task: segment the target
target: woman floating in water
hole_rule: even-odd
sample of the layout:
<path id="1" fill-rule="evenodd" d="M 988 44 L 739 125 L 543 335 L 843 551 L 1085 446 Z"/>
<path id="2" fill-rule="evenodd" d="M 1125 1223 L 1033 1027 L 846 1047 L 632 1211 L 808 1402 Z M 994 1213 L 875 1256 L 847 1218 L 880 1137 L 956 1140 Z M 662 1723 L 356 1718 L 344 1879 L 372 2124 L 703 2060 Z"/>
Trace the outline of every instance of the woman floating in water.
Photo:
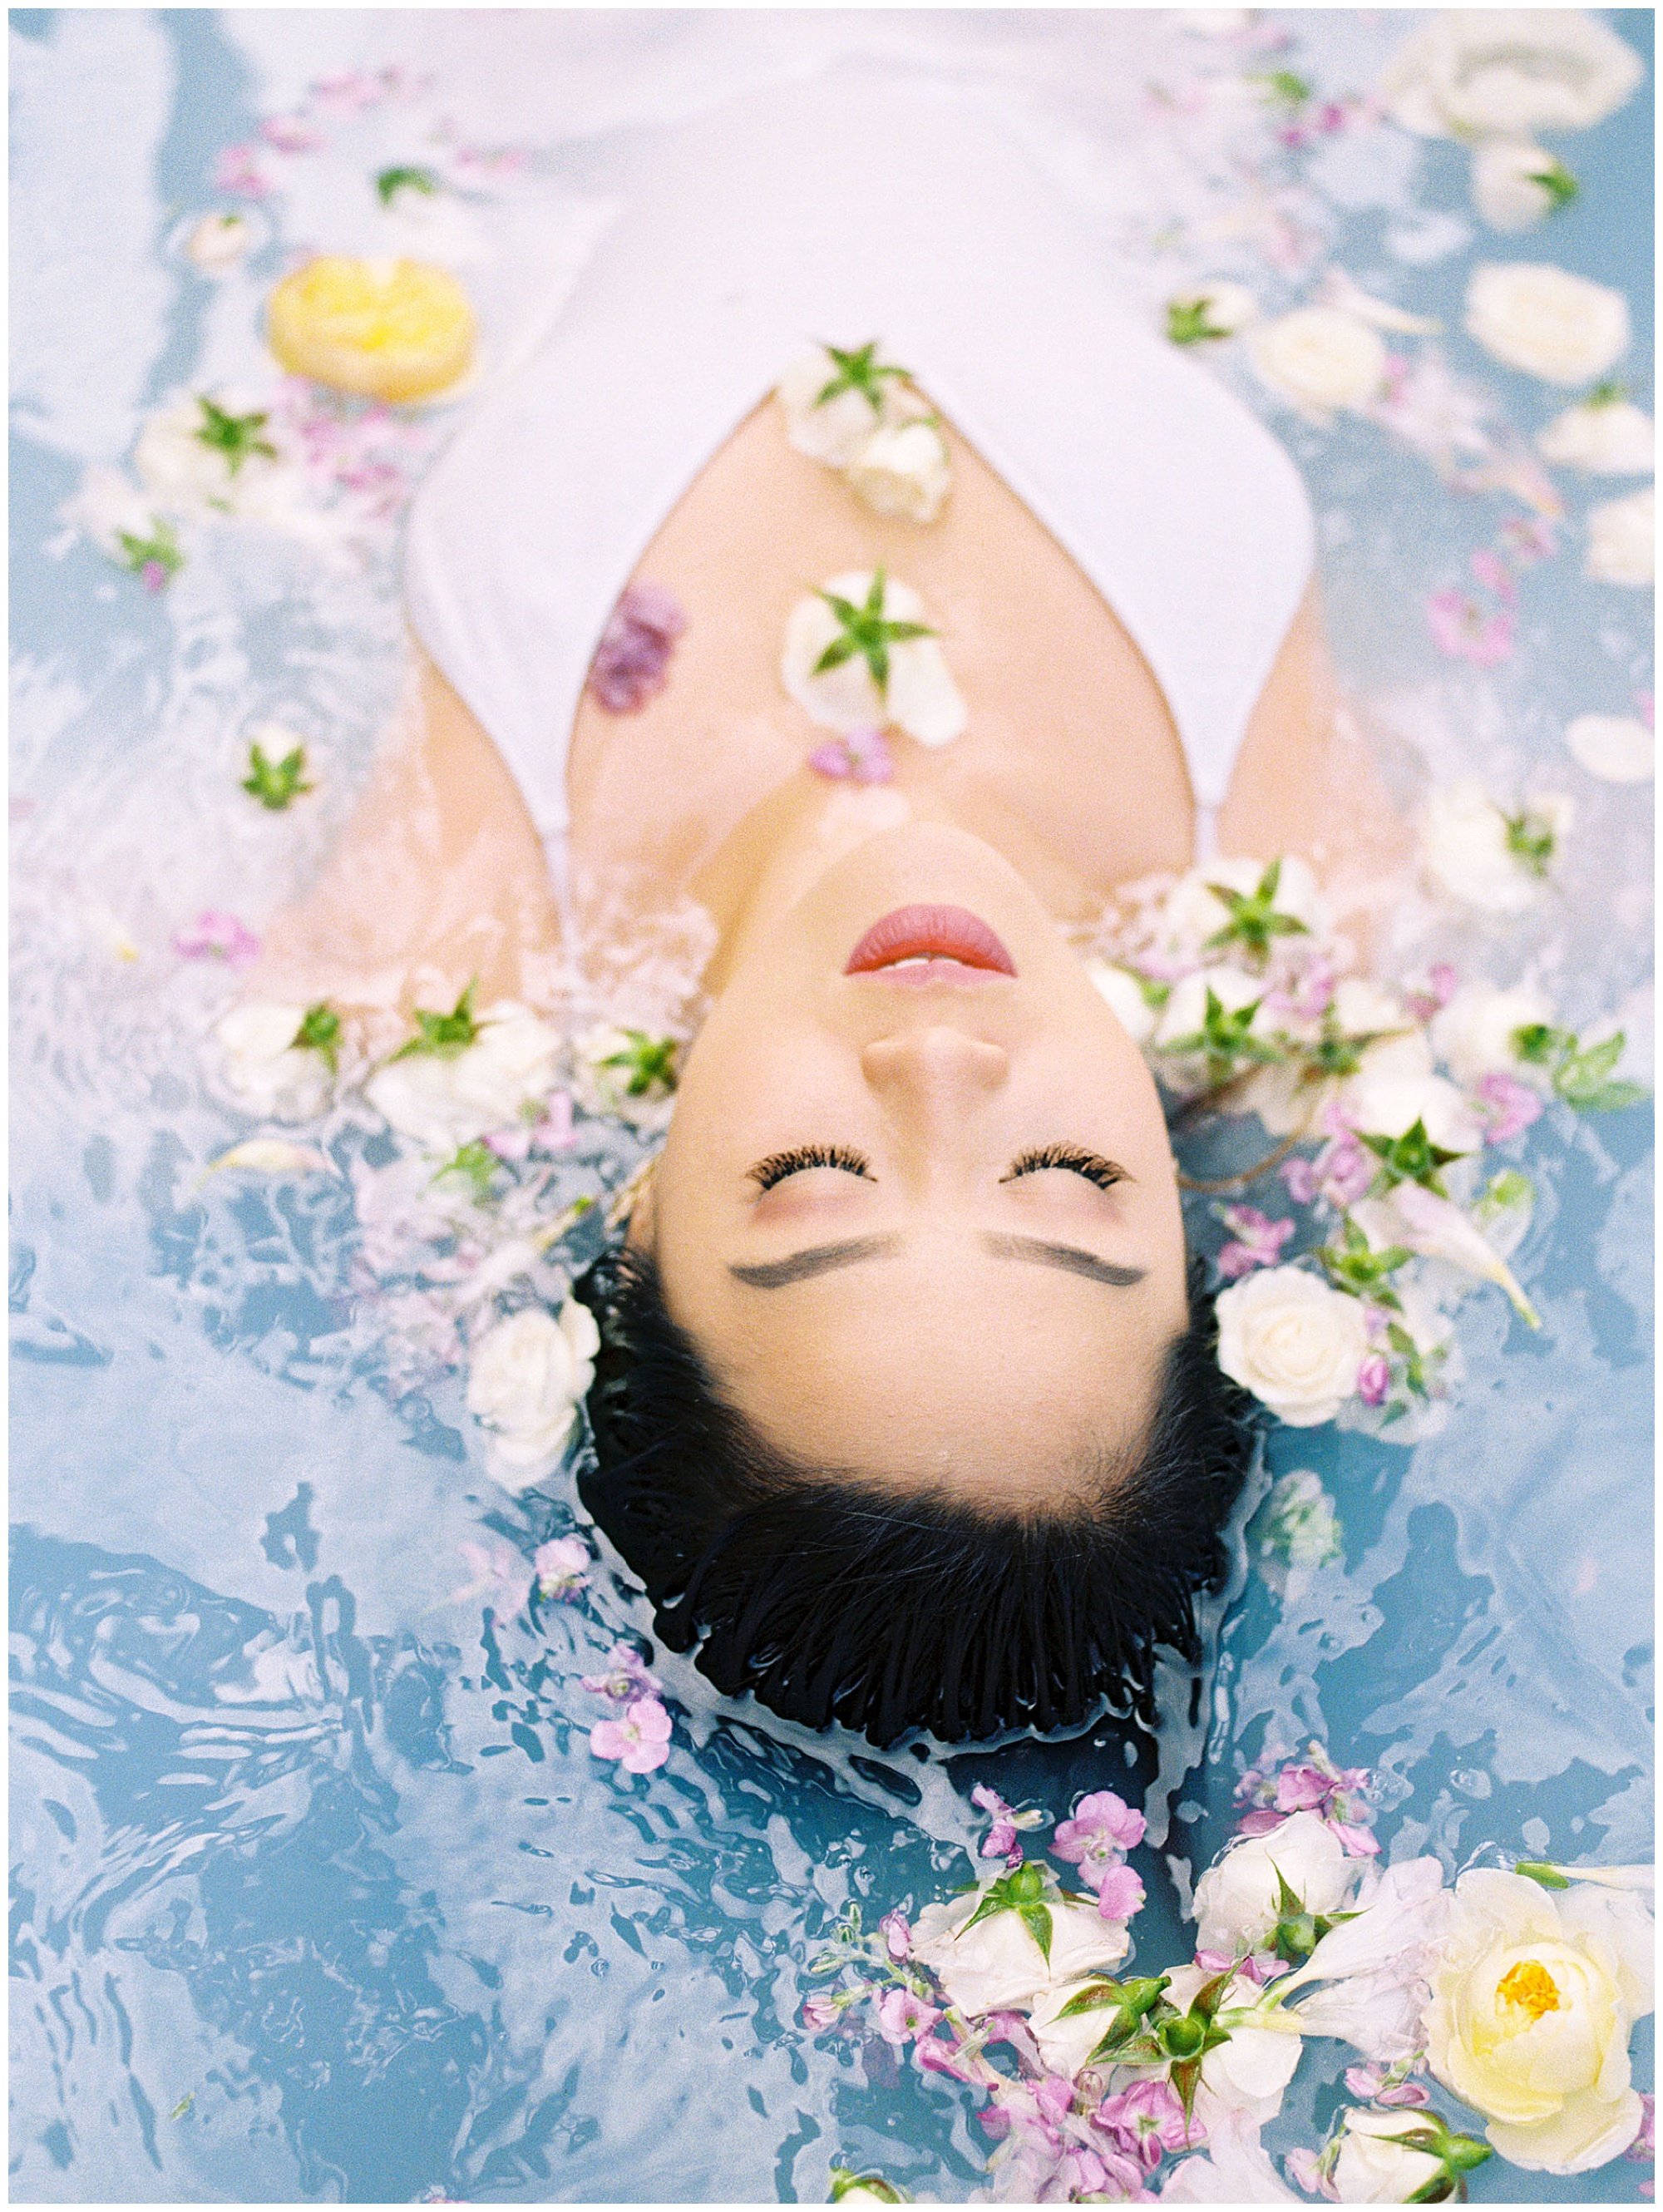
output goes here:
<path id="1" fill-rule="evenodd" d="M 1150 1716 L 1155 1646 L 1194 1650 L 1193 1598 L 1211 1580 L 1247 1453 L 1243 1400 L 1217 1365 L 1211 1310 L 1187 1259 L 1177 1176 L 1160 1096 L 1139 1049 L 1069 941 L 1125 884 L 1214 854 L 1303 856 L 1353 914 L 1390 885 L 1399 837 L 1366 757 L 1338 732 L 1313 580 L 1313 519 L 1295 469 L 1255 417 L 1133 314 L 1027 159 L 962 90 L 874 88 L 833 81 L 728 109 L 689 129 L 655 188 L 620 219 L 538 350 L 484 397 L 417 497 L 407 552 L 410 618 L 422 653 L 420 732 L 366 799 L 320 890 L 273 939 L 276 980 L 346 1006 L 549 998 L 604 908 L 613 931 L 694 900 L 713 924 L 703 1020 L 622 1253 L 590 1279 L 604 1341 L 589 1407 L 598 1460 L 580 1492 L 658 1605 L 659 1632 L 718 1682 L 812 1725 L 836 1719 L 885 1742 L 914 1724 L 947 1739 L 1077 1722 L 1100 1699 Z"/>

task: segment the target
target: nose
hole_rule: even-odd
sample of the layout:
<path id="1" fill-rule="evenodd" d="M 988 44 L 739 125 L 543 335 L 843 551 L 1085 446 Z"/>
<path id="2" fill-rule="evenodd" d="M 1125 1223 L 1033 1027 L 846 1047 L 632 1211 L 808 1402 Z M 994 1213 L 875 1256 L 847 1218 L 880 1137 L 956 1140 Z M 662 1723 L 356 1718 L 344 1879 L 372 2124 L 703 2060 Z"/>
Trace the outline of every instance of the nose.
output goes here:
<path id="1" fill-rule="evenodd" d="M 1010 1058 L 1004 1047 L 950 1026 L 927 1027 L 873 1041 L 863 1048 L 860 1062 L 866 1081 L 889 1109 L 927 1136 L 946 1131 L 1001 1088 L 1009 1075 Z"/>

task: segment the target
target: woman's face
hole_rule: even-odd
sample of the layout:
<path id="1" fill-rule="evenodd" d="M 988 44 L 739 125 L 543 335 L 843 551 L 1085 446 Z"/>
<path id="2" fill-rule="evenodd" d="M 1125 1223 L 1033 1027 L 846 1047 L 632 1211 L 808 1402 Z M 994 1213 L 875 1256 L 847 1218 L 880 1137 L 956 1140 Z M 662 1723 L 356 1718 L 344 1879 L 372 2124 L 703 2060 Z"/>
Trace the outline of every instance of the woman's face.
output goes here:
<path id="1" fill-rule="evenodd" d="M 664 1153 L 631 1235 L 653 1251 L 669 1310 L 697 1344 L 724 1394 L 780 1450 L 826 1469 L 1037 1506 L 1138 1448 L 1153 1410 L 1165 1348 L 1186 1322 L 1185 1253 L 1174 1164 L 1156 1091 L 1141 1056 L 1020 876 L 988 846 L 954 828 L 915 823 L 877 835 L 835 861 L 785 913 L 742 938 L 726 981 L 687 1060 Z"/>

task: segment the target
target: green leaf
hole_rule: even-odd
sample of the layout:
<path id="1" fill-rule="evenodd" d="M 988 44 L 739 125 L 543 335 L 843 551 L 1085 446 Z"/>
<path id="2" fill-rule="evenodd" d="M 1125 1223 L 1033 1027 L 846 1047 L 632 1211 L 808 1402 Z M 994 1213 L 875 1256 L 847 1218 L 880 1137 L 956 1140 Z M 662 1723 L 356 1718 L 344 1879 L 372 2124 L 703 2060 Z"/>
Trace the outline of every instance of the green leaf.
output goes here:
<path id="1" fill-rule="evenodd" d="M 439 1169 L 432 1180 L 435 1182 L 455 1174 L 470 1182 L 476 1202 L 483 1204 L 489 1199 L 501 1162 L 481 1140 L 474 1140 L 460 1147 L 454 1156 Z"/>
<path id="2" fill-rule="evenodd" d="M 1573 1102 L 1580 1111 L 1612 1111 L 1623 1109 L 1648 1099 L 1650 1094 L 1644 1086 L 1628 1082 L 1620 1082 L 1606 1085 L 1593 1092 L 1579 1097 Z"/>
<path id="3" fill-rule="evenodd" d="M 1515 1874 L 1526 1877 L 1549 1890 L 1568 1890 L 1571 1886 L 1569 1880 L 1548 1863 L 1516 1862 L 1514 1869 Z"/>
<path id="4" fill-rule="evenodd" d="M 1210 320 L 1211 303 L 1205 295 L 1186 299 L 1174 299 L 1167 307 L 1167 335 L 1171 343 L 1182 347 L 1223 339 L 1230 334 Z"/>
<path id="5" fill-rule="evenodd" d="M 194 2102 L 194 2093 L 187 2093 L 171 2111 L 168 2116 L 171 2120 L 176 2121 L 184 2118 L 192 2108 Z"/>
<path id="6" fill-rule="evenodd" d="M 640 1030 L 627 1029 L 622 1032 L 627 1042 L 623 1048 L 601 1059 L 596 1065 L 605 1069 L 628 1073 L 625 1094 L 632 1097 L 647 1097 L 657 1084 L 666 1091 L 674 1091 L 677 1079 L 676 1063 L 678 1048 L 676 1039 L 669 1037 L 656 1038 Z"/>
<path id="7" fill-rule="evenodd" d="M 240 787 L 270 811 L 285 811 L 294 798 L 315 788 L 305 778 L 306 754 L 304 745 L 297 745 L 279 761 L 271 761 L 257 741 L 250 745 L 249 772 Z"/>
<path id="8" fill-rule="evenodd" d="M 269 419 L 264 411 L 238 416 L 222 409 L 207 395 L 198 395 L 197 403 L 203 418 L 193 433 L 195 439 L 209 449 L 218 453 L 226 459 L 228 471 L 234 477 L 246 459 L 255 454 L 275 459 L 277 448 L 260 434 Z"/>
<path id="9" fill-rule="evenodd" d="M 317 1050 L 324 1059 L 331 1075 L 337 1074 L 342 1027 L 340 1017 L 323 1000 L 308 1006 L 290 1048 Z"/>
<path id="10" fill-rule="evenodd" d="M 1050 1909 L 1043 1904 L 1023 1905 L 1018 1908 L 1023 1924 L 1038 1946 L 1048 1967 L 1050 1961 L 1053 1937 L 1053 1917 Z"/>
<path id="11" fill-rule="evenodd" d="M 420 1008 L 412 1010 L 418 1034 L 391 1055 L 391 1064 L 412 1056 L 429 1054 L 444 1059 L 455 1059 L 476 1040 L 479 1031 L 471 1003 L 478 979 L 473 978 L 464 989 L 452 1012 L 444 1013 Z"/>
<path id="12" fill-rule="evenodd" d="M 1309 82 L 1294 71 L 1288 70 L 1278 70 L 1261 75 L 1259 80 L 1275 100 L 1290 108 L 1302 106 L 1312 96 L 1312 88 Z"/>
<path id="13" fill-rule="evenodd" d="M 389 207 L 397 193 L 402 190 L 412 190 L 426 195 L 433 195 L 439 189 L 439 179 L 435 172 L 425 167 L 402 165 L 384 168 L 375 178 L 375 189 L 382 207 Z"/>

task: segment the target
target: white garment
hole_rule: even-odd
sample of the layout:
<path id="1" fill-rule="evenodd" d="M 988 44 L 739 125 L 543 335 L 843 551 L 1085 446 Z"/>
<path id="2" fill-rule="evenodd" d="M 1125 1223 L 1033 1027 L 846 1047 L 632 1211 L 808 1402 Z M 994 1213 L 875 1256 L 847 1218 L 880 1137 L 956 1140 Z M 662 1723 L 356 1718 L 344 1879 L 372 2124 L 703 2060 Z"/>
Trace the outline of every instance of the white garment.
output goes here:
<path id="1" fill-rule="evenodd" d="M 1279 444 L 1236 398 L 1129 312 L 1078 221 L 975 93 L 917 80 L 875 85 L 834 74 L 717 109 L 679 133 L 654 181 L 609 230 L 548 337 L 517 374 L 484 394 L 421 489 L 410 520 L 405 580 L 416 635 L 503 752 L 543 837 L 556 845 L 566 823 L 565 758 L 589 663 L 610 610 L 666 514 L 705 465 L 810 343 L 882 343 L 1081 566 L 1140 648 L 1169 703 L 1200 815 L 1222 804 L 1248 720 L 1309 580 L 1314 534 L 1302 483 Z"/>

